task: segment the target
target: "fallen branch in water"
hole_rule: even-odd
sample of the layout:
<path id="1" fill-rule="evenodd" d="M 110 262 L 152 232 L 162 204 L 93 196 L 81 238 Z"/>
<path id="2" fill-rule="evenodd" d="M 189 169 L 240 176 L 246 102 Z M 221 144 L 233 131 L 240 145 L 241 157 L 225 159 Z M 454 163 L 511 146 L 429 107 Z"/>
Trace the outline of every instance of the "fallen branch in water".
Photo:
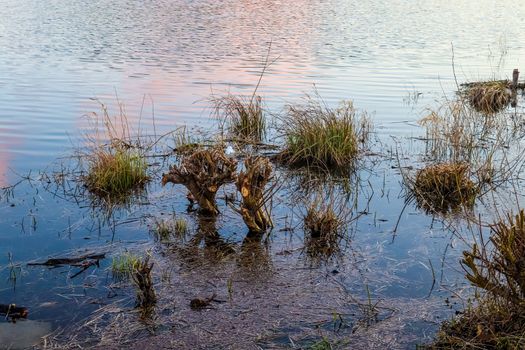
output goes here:
<path id="1" fill-rule="evenodd" d="M 105 253 L 100 254 L 88 254 L 83 256 L 70 258 L 51 258 L 44 262 L 35 262 L 26 264 L 29 266 L 63 266 L 67 265 L 81 267 L 85 267 L 84 262 L 91 260 L 95 260 L 97 261 L 105 258 Z"/>
<path id="2" fill-rule="evenodd" d="M 14 304 L 0 304 L 0 315 L 5 316 L 6 319 L 9 318 L 13 320 L 21 318 L 27 318 L 29 312 L 27 308 L 23 307 L 18 307 Z"/>

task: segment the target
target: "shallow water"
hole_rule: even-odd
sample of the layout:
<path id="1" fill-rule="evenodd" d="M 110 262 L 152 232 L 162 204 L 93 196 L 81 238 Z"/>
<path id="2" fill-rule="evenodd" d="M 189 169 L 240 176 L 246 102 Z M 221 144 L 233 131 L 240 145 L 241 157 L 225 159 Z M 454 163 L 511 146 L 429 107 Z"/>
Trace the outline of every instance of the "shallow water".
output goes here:
<path id="1" fill-rule="evenodd" d="M 525 6 L 513 1 L 462 1 L 460 5 L 447 1 L 389 2 L 388 6 L 380 1 L 160 1 L 0 1 L 0 186 L 12 185 L 31 170 L 33 179 L 46 169 L 55 169 L 83 143 L 91 125 L 81 116 L 101 110 L 96 98 L 115 111 L 117 98 L 125 104 L 130 124 L 144 133 L 160 135 L 180 125 L 201 130 L 216 129 L 216 122 L 210 118 L 210 94 L 252 93 L 270 45 L 269 59 L 276 61 L 266 70 L 259 91 L 273 113 L 316 89 L 328 105 L 352 98 L 356 107 L 371 114 L 377 139 L 371 151 L 385 156 L 368 158 L 360 175 L 361 185 L 354 213 L 365 212 L 348 230 L 352 238 L 339 256 L 326 263 L 313 262 L 306 256 L 298 217 L 302 209 L 290 198 L 290 189 L 281 190 L 275 209 L 276 225 L 270 245 L 269 262 L 273 267 L 271 277 L 251 281 L 245 276 L 239 276 L 242 294 L 253 288 L 275 288 L 275 294 L 256 293 L 257 298 L 238 298 L 235 308 L 223 303 L 207 323 L 231 317 L 241 308 L 258 300 L 270 302 L 273 296 L 312 283 L 333 292 L 285 293 L 284 301 L 297 297 L 299 306 L 274 313 L 246 313 L 269 320 L 253 333 L 267 331 L 272 320 L 284 318 L 275 333 L 303 337 L 310 324 L 330 317 L 333 310 L 350 315 L 354 306 L 335 285 L 342 285 L 360 300 L 366 300 L 366 287 L 380 303 L 396 305 L 393 318 L 407 326 L 391 325 L 389 346 L 403 348 L 429 339 L 440 319 L 452 313 L 443 301 L 463 278 L 457 260 L 461 250 L 448 231 L 411 205 L 404 211 L 394 240 L 392 232 L 404 204 L 396 162 L 388 154 L 395 135 L 410 159 L 417 160 L 425 145 L 409 138 L 425 133 L 415 122 L 444 95 L 451 96 L 456 89 L 453 60 L 457 81 L 508 77 L 514 68 L 522 68 L 525 48 L 523 41 Z M 143 244 L 168 257 L 166 266 L 173 268 L 173 288 L 178 291 L 170 322 L 177 325 L 177 318 L 202 322 L 185 302 L 195 296 L 198 279 L 182 257 L 153 243 L 148 227 L 154 218 L 170 212 L 186 213 L 183 189 L 150 187 L 143 204 L 117 211 L 109 225 L 98 209 L 91 209 L 89 200 L 42 181 L 23 181 L 10 193 L 0 194 L 0 303 L 14 303 L 30 307 L 30 319 L 45 321 L 58 328 L 83 319 L 100 306 L 113 301 L 116 294 L 131 305 L 134 292 L 125 288 L 114 293 L 109 268 L 112 254 L 127 248 L 143 250 Z M 71 280 L 77 269 L 29 267 L 24 263 L 81 250 L 107 251 L 109 256 L 99 266 Z M 221 236 L 236 243 L 239 252 L 245 229 L 233 212 L 226 210 L 217 223 Z M 235 272 L 229 260 L 215 269 L 199 268 L 202 284 L 197 293 L 214 292 L 207 281 L 224 281 Z M 328 305 L 315 316 L 300 312 L 294 317 L 284 317 L 291 310 L 305 310 L 318 303 Z M 376 333 L 367 346 L 380 348 L 386 344 Z M 443 276 L 430 295 L 433 269 Z M 403 312 L 407 303 L 421 308 L 411 314 Z M 203 335 L 195 346 L 212 346 Z M 198 225 L 195 215 L 184 214 L 192 225 Z M 180 335 L 197 334 L 181 326 Z M 337 335 L 351 338 L 352 332 L 342 330 Z M 221 284 L 219 296 L 224 297 L 225 287 Z M 292 233 L 282 229 L 298 226 Z M 451 255 L 442 263 L 444 251 Z M 152 165 L 152 172 L 163 169 Z"/>

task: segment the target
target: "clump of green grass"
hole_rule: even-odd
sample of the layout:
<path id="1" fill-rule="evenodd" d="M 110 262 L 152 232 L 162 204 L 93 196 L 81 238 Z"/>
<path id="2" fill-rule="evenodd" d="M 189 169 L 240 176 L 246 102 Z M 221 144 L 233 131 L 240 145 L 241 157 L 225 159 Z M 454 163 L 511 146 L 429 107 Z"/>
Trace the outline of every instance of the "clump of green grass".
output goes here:
<path id="1" fill-rule="evenodd" d="M 466 96 L 470 104 L 476 111 L 488 114 L 493 114 L 505 108 L 511 101 L 511 93 L 508 87 L 509 83 L 505 81 L 488 81 L 486 82 L 481 82 L 470 84 L 466 91 Z"/>
<path id="2" fill-rule="evenodd" d="M 419 170 L 411 181 L 411 189 L 419 206 L 426 210 L 441 213 L 446 213 L 457 209 L 461 206 L 472 207 L 478 192 L 478 188 L 470 178 L 470 173 L 469 166 L 464 163 L 449 162 L 431 165 Z"/>
<path id="3" fill-rule="evenodd" d="M 343 101 L 338 108 L 333 109 L 325 105 L 321 100 L 307 97 L 307 104 L 297 106 L 287 106 L 287 118 L 283 121 L 284 127 L 285 147 L 281 155 L 283 160 L 291 165 L 300 166 L 309 166 L 323 170 L 338 169 L 347 169 L 352 167 L 358 157 L 359 151 L 359 146 L 367 140 L 370 127 L 368 119 L 364 116 L 358 117 L 352 101 Z"/>
<path id="4" fill-rule="evenodd" d="M 111 266 L 111 269 L 113 277 L 120 280 L 123 279 L 128 279 L 139 264 L 141 258 L 135 254 L 128 252 L 126 252 L 113 258 Z"/>
<path id="5" fill-rule="evenodd" d="M 264 115 L 261 97 L 254 94 L 248 97 L 244 96 L 236 96 L 230 94 L 221 98 L 216 98 L 212 99 L 215 106 L 215 113 L 219 120 L 223 122 L 232 136 L 240 141 L 259 142 L 263 140 L 266 134 L 266 119 Z"/>
<path id="6" fill-rule="evenodd" d="M 96 149 L 93 153 L 88 156 L 89 167 L 87 175 L 84 180 L 89 191 L 100 196 L 120 196 L 125 195 L 134 190 L 142 188 L 149 179 L 147 172 L 147 164 L 144 157 L 140 152 L 121 146 L 116 146 L 112 147 L 103 147 Z"/>
<path id="7" fill-rule="evenodd" d="M 525 212 L 522 208 L 517 215 L 508 215 L 490 226 L 490 239 L 488 243 L 474 244 L 471 250 L 463 252 L 464 257 L 462 264 L 467 274 L 466 276 L 472 285 L 480 289 L 482 293 L 479 297 L 477 306 L 469 308 L 458 318 L 444 324 L 438 334 L 432 347 L 438 349 L 465 349 L 469 348 L 490 349 L 525 349 Z"/>

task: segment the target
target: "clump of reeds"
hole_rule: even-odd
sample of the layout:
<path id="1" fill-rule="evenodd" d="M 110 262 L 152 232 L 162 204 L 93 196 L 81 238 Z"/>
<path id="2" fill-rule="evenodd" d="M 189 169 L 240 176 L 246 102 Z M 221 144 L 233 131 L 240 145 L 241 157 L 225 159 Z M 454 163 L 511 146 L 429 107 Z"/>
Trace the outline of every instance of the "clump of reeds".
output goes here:
<path id="1" fill-rule="evenodd" d="M 437 336 L 432 348 L 445 349 L 463 349 L 468 348 L 491 349 L 525 349 L 525 212 L 522 208 L 517 215 L 509 215 L 504 219 L 498 221 L 490 226 L 490 240 L 486 243 L 474 244 L 470 251 L 463 251 L 464 258 L 462 264 L 467 274 L 466 276 L 470 283 L 482 291 L 476 306 L 468 308 L 460 317 L 444 324 Z"/>
<path id="2" fill-rule="evenodd" d="M 244 161 L 245 171 L 241 171 L 238 175 L 236 185 L 242 197 L 242 201 L 240 211 L 244 221 L 248 228 L 250 233 L 255 234 L 263 234 L 272 224 L 270 216 L 266 207 L 266 203 L 269 199 L 267 196 L 265 199 L 265 187 L 271 178 L 272 168 L 268 159 L 261 157 L 249 157 Z"/>
<path id="3" fill-rule="evenodd" d="M 147 172 L 147 164 L 142 154 L 138 151 L 120 146 L 114 146 L 112 147 L 101 147 L 94 150 L 88 157 L 89 167 L 87 175 L 85 177 L 85 183 L 90 192 L 94 193 L 100 196 L 120 196 L 128 194 L 132 191 L 143 187 L 149 179 Z"/>
<path id="4" fill-rule="evenodd" d="M 254 94 L 250 96 L 237 96 L 229 94 L 221 98 L 214 98 L 213 100 L 216 115 L 219 120 L 225 124 L 231 136 L 239 141 L 256 142 L 263 140 L 266 134 L 266 120 L 264 114 L 261 97 Z"/>
<path id="5" fill-rule="evenodd" d="M 87 174 L 83 178 L 85 184 L 89 191 L 101 197 L 124 197 L 131 192 L 142 188 L 149 179 L 147 172 L 147 163 L 145 157 L 145 147 L 141 144 L 140 135 L 134 135 L 129 124 L 123 105 L 119 103 L 119 113 L 115 117 L 110 116 L 108 108 L 101 102 L 102 114 L 92 113 L 93 134 L 87 134 L 86 138 L 90 147 L 88 152 L 81 152 L 88 165 Z"/>
<path id="6" fill-rule="evenodd" d="M 126 252 L 113 258 L 111 266 L 111 270 L 113 277 L 118 280 L 122 280 L 127 279 L 132 275 L 133 271 L 137 268 L 140 261 L 140 257 L 133 254 L 129 252 Z"/>
<path id="7" fill-rule="evenodd" d="M 153 282 L 152 275 L 153 262 L 148 261 L 150 258 L 148 254 L 144 259 L 139 260 L 133 270 L 132 277 L 134 283 L 137 289 L 137 306 L 143 308 L 149 308 L 155 305 L 157 300 L 156 294 L 154 288 Z"/>
<path id="8" fill-rule="evenodd" d="M 474 203 L 478 191 L 477 187 L 470 178 L 470 170 L 468 165 L 464 163 L 452 163 L 441 163 L 428 166 L 416 172 L 415 180 L 412 180 L 411 189 L 419 206 L 429 211 L 434 211 L 444 213 L 456 209 L 462 205 L 466 207 L 471 207 Z"/>
<path id="9" fill-rule="evenodd" d="M 319 99 L 307 97 L 306 105 L 288 106 L 286 117 L 283 121 L 285 144 L 284 149 L 281 155 L 282 159 L 291 165 L 302 166 L 309 166 L 323 170 L 338 169 L 348 169 L 352 167 L 358 157 L 360 146 L 367 140 L 370 127 L 368 119 L 364 116 L 359 117 L 351 101 L 343 101 L 338 108 L 333 109 L 327 106 Z"/>
<path id="10" fill-rule="evenodd" d="M 218 210 L 215 199 L 218 189 L 224 184 L 232 182 L 235 180 L 237 161 L 227 156 L 221 146 L 208 149 L 199 149 L 192 153 L 183 157 L 179 165 L 175 165 L 171 167 L 168 173 L 162 175 L 162 186 L 169 182 L 176 184 L 183 184 L 189 191 L 193 199 L 197 201 L 201 211 L 210 215 L 214 216 L 218 214 Z"/>
<path id="11" fill-rule="evenodd" d="M 486 82 L 482 82 L 470 84 L 466 90 L 466 95 L 469 102 L 472 107 L 479 112 L 487 114 L 493 114 L 505 108 L 511 101 L 511 92 L 508 87 L 509 83 L 505 81 L 490 81 Z"/>

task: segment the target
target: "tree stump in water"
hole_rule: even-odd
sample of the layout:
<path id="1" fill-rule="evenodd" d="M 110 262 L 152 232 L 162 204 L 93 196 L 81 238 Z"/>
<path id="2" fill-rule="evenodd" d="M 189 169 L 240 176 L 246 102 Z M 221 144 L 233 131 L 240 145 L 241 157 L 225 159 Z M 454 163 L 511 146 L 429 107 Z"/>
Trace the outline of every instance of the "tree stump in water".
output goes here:
<path id="1" fill-rule="evenodd" d="M 236 185 L 242 196 L 242 201 L 240 211 L 244 221 L 249 229 L 250 233 L 261 234 L 265 232 L 272 224 L 271 220 L 267 212 L 265 205 L 266 199 L 264 197 L 264 188 L 270 179 L 272 170 L 270 163 L 267 158 L 260 157 L 250 158 L 245 159 L 245 166 L 246 170 L 241 172 L 238 176 Z"/>
<path id="2" fill-rule="evenodd" d="M 189 156 L 185 156 L 179 166 L 172 166 L 167 174 L 163 174 L 162 179 L 162 186 L 169 182 L 176 184 L 183 184 L 188 189 L 199 205 L 201 211 L 207 214 L 214 216 L 219 213 L 216 203 L 215 197 L 218 190 L 223 184 L 235 181 L 235 176 L 237 161 L 226 156 L 223 149 L 215 148 L 213 149 L 201 149 L 196 151 Z"/>

